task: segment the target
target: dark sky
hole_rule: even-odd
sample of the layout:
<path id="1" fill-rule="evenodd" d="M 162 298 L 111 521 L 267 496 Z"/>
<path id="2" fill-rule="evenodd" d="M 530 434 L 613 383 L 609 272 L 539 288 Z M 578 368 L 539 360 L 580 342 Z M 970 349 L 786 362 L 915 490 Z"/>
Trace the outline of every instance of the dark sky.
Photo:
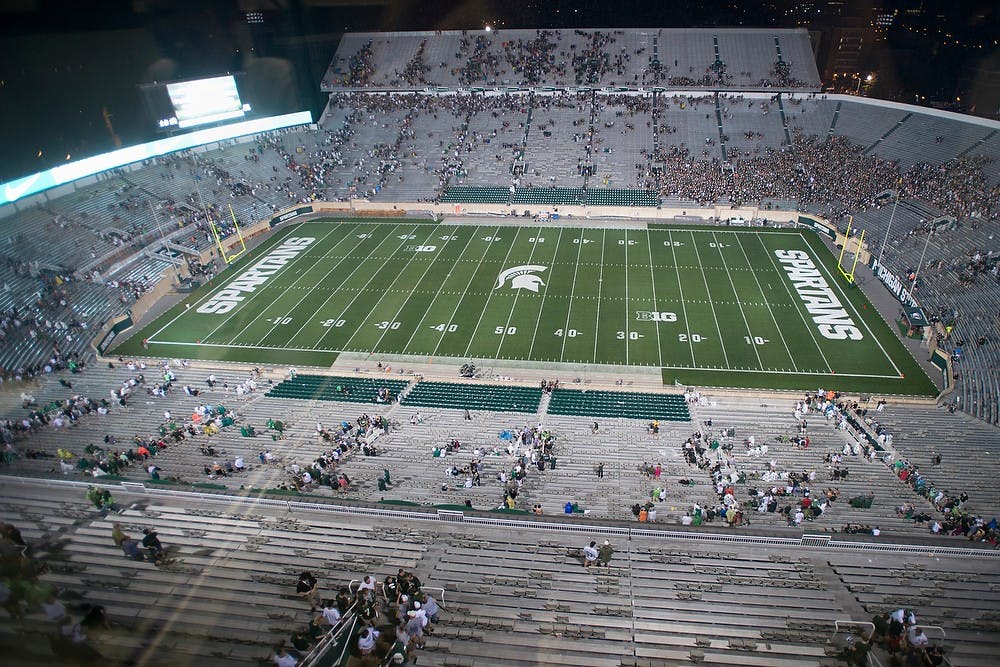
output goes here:
<path id="1" fill-rule="evenodd" d="M 707 2 L 703 0 L 586 2 L 563 0 L 384 0 L 354 6 L 350 0 L 8 0 L 0 1 L 0 123 L 4 160 L 0 162 L 0 182 L 66 161 L 114 149 L 116 140 L 125 146 L 158 137 L 137 88 L 141 83 L 245 71 L 248 89 L 243 95 L 261 115 L 311 108 L 317 114 L 324 104 L 317 85 L 343 31 L 355 30 L 451 29 L 493 27 L 596 27 L 807 26 L 824 36 L 837 24 L 872 20 L 871 2 L 814 0 L 753 0 L 749 2 Z M 926 96 L 924 103 L 952 104 L 968 88 L 998 86 L 1000 75 L 995 27 L 1000 21 L 989 0 L 925 1 L 886 0 L 881 8 L 900 17 L 870 66 L 892 69 L 884 90 L 872 89 L 871 94 L 912 102 L 914 91 Z M 264 24 L 247 24 L 246 9 L 262 10 Z"/>

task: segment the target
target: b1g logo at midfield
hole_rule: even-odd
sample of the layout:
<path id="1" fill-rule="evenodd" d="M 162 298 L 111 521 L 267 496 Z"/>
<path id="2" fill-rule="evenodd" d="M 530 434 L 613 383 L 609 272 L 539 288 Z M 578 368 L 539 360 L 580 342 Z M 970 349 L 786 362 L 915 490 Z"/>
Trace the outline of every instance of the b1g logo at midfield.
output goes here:
<path id="1" fill-rule="evenodd" d="M 509 278 L 511 289 L 526 289 L 537 293 L 540 286 L 544 286 L 545 284 L 540 277 L 533 273 L 547 271 L 547 267 L 538 265 L 521 265 L 504 270 L 499 274 L 497 284 L 494 289 L 501 289 Z"/>

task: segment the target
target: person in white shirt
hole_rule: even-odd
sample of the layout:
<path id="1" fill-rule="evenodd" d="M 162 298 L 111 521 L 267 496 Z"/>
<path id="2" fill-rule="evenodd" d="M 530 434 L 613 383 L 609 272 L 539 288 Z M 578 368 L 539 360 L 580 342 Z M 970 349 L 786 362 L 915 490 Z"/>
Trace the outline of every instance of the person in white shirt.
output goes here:
<path id="1" fill-rule="evenodd" d="M 583 548 L 584 562 L 584 567 L 591 567 L 596 561 L 598 557 L 598 551 L 596 548 L 596 542 L 592 541 L 589 545 Z"/>
<path id="2" fill-rule="evenodd" d="M 929 639 L 922 629 L 914 625 L 908 630 L 908 640 L 911 645 L 918 648 L 927 646 L 929 643 Z"/>
<path id="3" fill-rule="evenodd" d="M 366 575 L 358 586 L 359 593 L 363 591 L 366 598 L 371 599 L 375 594 L 376 587 L 374 579 L 370 575 Z"/>
<path id="4" fill-rule="evenodd" d="M 336 626 L 340 619 L 341 615 L 337 606 L 334 600 L 327 600 L 324 604 L 322 610 L 322 616 L 330 626 Z"/>
<path id="5" fill-rule="evenodd" d="M 359 638 L 358 643 L 358 648 L 363 655 L 367 655 L 371 653 L 375 646 L 376 641 L 380 633 L 373 628 L 368 627 Z"/>
<path id="6" fill-rule="evenodd" d="M 277 648 L 277 650 L 273 657 L 273 659 L 277 667 L 296 667 L 298 663 L 297 659 L 288 653 L 283 646 Z"/>

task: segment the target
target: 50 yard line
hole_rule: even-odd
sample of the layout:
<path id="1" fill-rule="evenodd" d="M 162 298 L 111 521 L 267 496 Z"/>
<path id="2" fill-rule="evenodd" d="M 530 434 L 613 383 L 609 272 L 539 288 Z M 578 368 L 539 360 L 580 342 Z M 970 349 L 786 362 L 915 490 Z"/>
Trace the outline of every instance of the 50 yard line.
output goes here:
<path id="1" fill-rule="evenodd" d="M 549 280 L 545 285 L 545 289 L 543 293 L 541 303 L 538 314 L 536 318 L 536 322 L 527 357 L 528 359 L 532 359 L 533 348 L 544 309 L 545 300 L 547 296 L 548 286 L 552 283 L 552 278 L 550 273 Z M 554 260 L 558 255 L 558 250 L 564 230 L 560 227 L 552 259 Z M 564 330 L 564 339 L 567 333 Z M 550 262 L 551 266 L 555 262 Z"/>
<path id="2" fill-rule="evenodd" d="M 517 290 L 514 295 L 514 299 L 509 312 L 507 321 L 495 353 L 493 358 L 500 358 L 500 352 L 508 331 L 510 330 L 511 324 L 516 308 L 517 303 L 521 290 Z M 531 264 L 536 249 L 539 244 L 538 239 L 542 228 L 538 227 L 534 237 L 535 241 L 532 245 L 531 251 L 529 253 L 528 263 Z M 546 292 L 548 285 L 551 281 L 551 277 L 546 284 Z"/>
<path id="3" fill-rule="evenodd" d="M 464 357 L 468 357 L 472 344 L 487 310 L 495 289 L 491 289 L 487 297 L 486 303 L 483 305 L 483 309 L 470 337 L 466 348 L 463 354 Z M 513 251 L 514 243 L 521 228 L 516 226 L 513 230 L 513 237 L 511 238 L 509 247 L 503 262 L 502 267 L 506 266 L 509 260 L 511 252 Z M 492 238 L 496 239 L 496 232 Z M 490 245 L 496 241 L 489 241 Z M 472 281 L 470 279 L 470 287 Z"/>

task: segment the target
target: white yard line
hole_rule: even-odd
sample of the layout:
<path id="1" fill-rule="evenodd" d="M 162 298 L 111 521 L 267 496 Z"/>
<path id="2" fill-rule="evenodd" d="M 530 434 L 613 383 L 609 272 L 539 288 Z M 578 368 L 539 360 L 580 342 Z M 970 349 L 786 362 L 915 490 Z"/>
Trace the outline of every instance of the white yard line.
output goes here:
<path id="1" fill-rule="evenodd" d="M 656 299 L 655 282 L 655 277 L 653 268 L 652 251 L 652 238 L 648 230 L 646 231 L 647 243 L 647 247 L 649 258 L 649 265 L 651 281 L 651 286 L 653 301 L 653 307 L 654 311 L 659 312 L 660 307 Z M 662 349 L 659 322 L 655 322 L 655 327 L 657 342 L 658 361 L 662 364 Z"/>
<path id="2" fill-rule="evenodd" d="M 625 321 L 624 325 L 625 339 L 626 365 L 629 365 L 630 354 L 629 339 L 629 331 L 630 325 L 628 317 L 629 309 L 629 294 L 628 281 L 629 273 L 628 250 L 628 230 L 624 230 L 624 265 L 623 269 L 625 274 L 624 286 L 625 296 L 624 302 L 625 306 Z"/>
<path id="3" fill-rule="evenodd" d="M 270 302 L 267 306 L 259 309 L 259 314 L 263 314 L 265 311 L 287 295 L 290 290 L 295 286 L 307 271 L 303 271 L 274 298 Z M 300 258 L 308 256 L 312 245 L 318 246 L 328 237 L 332 234 L 334 230 L 330 230 L 318 243 L 312 244 L 308 247 L 299 255 L 283 267 L 279 273 L 283 274 L 291 265 L 296 263 Z M 204 340 L 209 340 L 217 331 L 228 323 L 230 319 L 242 310 L 242 307 L 238 307 L 226 316 L 225 320 L 208 334 L 201 339 Z M 237 340 L 247 329 L 259 320 L 255 317 L 234 336 L 228 341 L 231 343 Z M 334 246 L 334 249 L 341 244 L 346 238 L 346 236 L 338 241 Z M 251 298 L 245 305 L 251 301 L 257 301 Z M 280 247 L 280 243 L 275 247 Z"/>
<path id="4" fill-rule="evenodd" d="M 726 272 L 726 274 L 732 287 L 735 301 L 738 306 L 748 334 L 752 341 L 754 337 L 740 299 L 735 287 L 736 286 L 722 250 L 722 245 L 718 238 L 717 234 L 713 230 L 712 236 Z M 758 367 L 763 369 L 764 367 L 756 345 L 752 345 L 756 357 L 758 362 Z"/>
<path id="5" fill-rule="evenodd" d="M 536 318 L 536 322 L 528 352 L 527 359 L 532 359 L 533 348 L 544 310 L 544 306 L 547 295 L 548 286 L 551 284 L 551 272 L 548 281 L 546 281 L 538 314 Z M 553 261 L 558 255 L 558 250 L 564 230 L 560 228 L 556 243 L 555 250 L 552 256 Z M 554 262 L 549 262 L 550 266 L 554 265 Z M 567 333 L 564 331 L 564 339 Z"/>
<path id="6" fill-rule="evenodd" d="M 822 346 L 815 336 L 815 326 L 807 320 L 803 311 L 805 307 L 801 300 L 797 295 L 793 293 L 791 287 L 786 279 L 787 275 L 781 268 L 774 259 L 773 252 L 764 245 L 762 240 L 758 237 L 757 239 L 778 275 L 777 279 L 781 282 L 801 319 L 825 364 L 826 364 L 829 372 L 833 370 L 831 365 L 823 352 Z"/>
<path id="7" fill-rule="evenodd" d="M 414 291 L 418 287 L 427 274 L 434 265 L 435 262 L 450 242 L 450 237 L 449 240 L 444 241 L 431 260 L 429 261 L 427 266 L 419 279 L 414 282 L 413 287 Z M 407 304 L 411 296 L 412 298 L 412 290 L 411 294 L 405 298 L 391 319 L 391 321 L 396 321 L 403 309 Z M 387 327 L 378 339 L 369 352 L 372 355 L 381 343 L 385 336 L 391 329 Z M 373 308 L 369 315 L 376 309 L 381 301 L 381 298 Z M 417 256 L 417 252 L 414 252 L 413 257 Z M 437 233 L 437 229 L 432 233 Z M 402 275 L 402 270 L 399 274 Z M 427 240 L 425 239 L 425 244 Z"/>
<path id="8" fill-rule="evenodd" d="M 350 251 L 345 256 L 340 259 L 336 263 L 323 277 L 322 281 L 314 282 L 313 287 L 307 289 L 301 298 L 292 306 L 288 310 L 282 318 L 277 318 L 268 331 L 258 340 L 257 344 L 260 344 L 278 328 L 282 319 L 286 318 L 313 293 L 313 289 L 317 287 L 342 264 L 345 258 L 350 255 Z M 256 322 L 252 321 L 238 334 L 231 340 L 235 341 L 248 329 Z M 303 330 L 310 320 L 307 319 L 296 333 L 292 336 L 286 339 L 290 341 Z M 360 239 L 351 250 L 352 251 L 358 248 L 366 239 Z M 341 244 L 339 243 L 330 250 L 334 249 Z M 341 243 L 349 237 L 345 236 Z"/>
<path id="9" fill-rule="evenodd" d="M 449 323 L 452 322 L 467 295 L 470 288 L 475 279 L 477 272 L 473 271 L 465 288 L 455 306 L 448 320 Z M 489 251 L 493 242 L 489 242 L 486 246 L 480 259 L 476 262 L 477 266 L 481 265 Z M 442 331 L 434 350 L 431 352 L 431 356 L 436 356 L 438 348 L 439 348 L 447 331 Z M 496 238 L 496 234 L 500 232 L 501 227 L 497 226 L 491 234 L 491 238 Z M 473 231 L 473 241 L 477 236 L 479 231 Z M 508 257 L 509 255 L 510 249 L 508 249 Z M 471 337 L 469 343 L 471 346 Z"/>
<path id="10" fill-rule="evenodd" d="M 342 256 L 324 276 L 322 280 L 317 283 L 317 288 L 324 281 L 339 267 L 343 264 L 346 258 L 350 256 L 352 252 L 362 245 L 367 238 L 363 238 L 358 240 L 354 247 L 346 255 Z M 292 336 L 288 337 L 289 341 L 294 340 L 308 325 L 311 320 L 307 319 L 302 325 Z M 316 310 L 317 315 L 322 309 L 337 292 L 339 290 L 335 289 L 330 292 L 330 294 Z M 309 295 L 308 291 L 299 302 L 294 306 L 292 310 L 300 304 Z M 266 338 L 266 334 L 265 337 L 261 339 L 261 343 Z M 271 335 L 269 331 L 267 335 Z M 397 228 L 400 225 L 396 224 Z"/>
<path id="11" fill-rule="evenodd" d="M 409 351 L 413 340 L 434 308 L 434 306 L 441 294 L 443 288 L 451 272 L 461 261 L 472 242 L 476 237 L 476 231 L 472 230 L 470 236 L 458 257 L 447 275 L 437 290 L 434 297 L 421 318 L 404 347 L 404 351 Z M 450 320 L 444 323 L 446 332 Z M 449 240 L 452 235 L 449 234 Z"/>
<path id="12" fill-rule="evenodd" d="M 602 236 L 601 255 L 597 303 L 597 309 L 595 333 L 593 363 L 597 363 L 597 349 L 598 345 L 601 319 L 600 316 L 600 306 L 603 283 L 604 250 L 606 239 L 606 229 L 602 229 Z"/>
<path id="13" fill-rule="evenodd" d="M 487 310 L 492 298 L 493 294 L 496 290 L 491 288 L 485 304 L 475 327 L 470 337 L 466 348 L 463 354 L 464 357 L 468 357 L 469 351 Z M 507 265 L 511 253 L 513 249 L 514 241 L 517 237 L 517 235 L 521 228 L 516 228 L 512 230 L 513 234 L 509 247 L 504 259 L 501 270 Z M 496 238 L 496 231 L 492 238 Z M 470 279 L 470 287 L 472 281 Z M 490 244 L 494 243 L 491 240 Z"/>
<path id="14" fill-rule="evenodd" d="M 781 328 L 769 303 L 767 297 L 763 292 L 761 285 L 753 266 L 741 242 L 739 233 L 734 233 L 733 235 L 737 242 L 746 261 L 748 267 L 761 295 L 762 299 L 765 304 L 788 356 L 791 366 L 795 366 L 794 358 L 783 335 Z M 756 344 L 751 337 L 751 344 L 756 348 Z"/>
<path id="15" fill-rule="evenodd" d="M 691 355 L 691 361 L 692 365 L 696 365 L 696 360 L 695 355 L 688 317 L 687 316 L 681 277 L 672 235 L 672 231 L 668 230 L 668 237 L 670 241 L 674 265 L 677 278 L 677 283 L 680 296 L 682 312 L 687 333 L 687 338 Z"/>
<path id="16" fill-rule="evenodd" d="M 218 292 L 226 288 L 226 286 L 241 274 L 234 274 L 216 289 L 211 291 L 192 305 L 199 306 L 207 301 L 211 300 Z M 159 342 L 154 338 L 181 318 L 189 311 L 186 309 L 181 311 L 161 328 L 152 334 L 149 338 L 150 342 Z M 269 253 L 282 244 L 280 243 L 293 235 L 290 233 L 281 238 L 280 242 L 274 244 L 267 252 Z M 304 252 L 289 263 L 290 265 L 308 253 L 308 251 L 302 251 Z M 245 270 L 257 262 L 253 262 L 246 265 Z M 266 254 L 257 257 L 257 261 L 267 256 Z M 238 307 L 234 309 L 233 314 L 242 309 Z M 227 321 L 231 315 L 226 317 Z M 333 233 L 333 229 L 328 235 Z"/>
<path id="17" fill-rule="evenodd" d="M 398 246 L 388 256 L 379 268 L 371 272 L 369 279 L 334 319 L 341 319 L 343 316 L 366 290 L 378 274 L 396 255 L 405 244 L 414 242 L 414 239 L 406 238 L 402 238 Z M 343 349 L 349 349 L 348 345 L 361 329 L 364 321 L 371 315 L 381 298 L 376 303 L 369 311 L 368 315 L 361 319 L 358 326 L 343 347 Z M 367 264 L 369 258 L 365 258 L 349 275 L 354 275 L 356 272 Z M 334 328 L 330 326 L 322 335 L 316 344 L 320 344 L 322 341 Z M 396 282 L 402 274 L 401 270 L 385 290 L 388 291 Z M 404 234 L 405 237 L 409 237 L 422 226 L 416 225 L 412 230 Z M 416 255 L 415 251 L 403 267 L 408 266 L 410 262 Z M 379 248 L 375 248 L 369 256 L 370 257 Z M 394 229 L 390 234 L 391 237 L 397 230 Z M 431 230 L 432 233 L 437 230 Z"/>
<path id="18" fill-rule="evenodd" d="M 721 329 L 712 299 L 712 295 L 707 282 L 707 278 L 704 271 L 704 266 L 701 260 L 699 251 L 692 230 L 691 235 L 691 240 L 695 250 L 699 267 L 702 275 L 710 307 L 715 321 L 717 333 L 719 337 L 720 346 L 723 352 L 725 362 L 728 369 L 731 369 L 728 359 L 725 345 L 721 335 Z"/>
<path id="19" fill-rule="evenodd" d="M 521 290 L 517 290 L 514 296 L 514 300 L 508 314 L 508 318 L 495 353 L 493 358 L 500 358 L 499 354 L 508 332 L 510 329 Z M 538 227 L 534 237 L 535 241 L 532 246 L 527 263 L 531 264 L 534 256 L 535 250 L 539 244 L 538 239 L 543 227 Z M 551 279 L 544 280 L 546 290 Z"/>
<path id="20" fill-rule="evenodd" d="M 584 244 L 584 236 L 585 230 L 581 228 L 578 243 L 578 251 L 576 263 L 574 268 L 574 272 L 569 305 L 567 311 L 565 326 L 563 328 L 564 334 L 560 352 L 560 363 L 565 358 L 565 349 L 567 338 L 566 333 L 569 328 L 573 302 L 575 295 L 576 282 L 582 251 Z"/>

